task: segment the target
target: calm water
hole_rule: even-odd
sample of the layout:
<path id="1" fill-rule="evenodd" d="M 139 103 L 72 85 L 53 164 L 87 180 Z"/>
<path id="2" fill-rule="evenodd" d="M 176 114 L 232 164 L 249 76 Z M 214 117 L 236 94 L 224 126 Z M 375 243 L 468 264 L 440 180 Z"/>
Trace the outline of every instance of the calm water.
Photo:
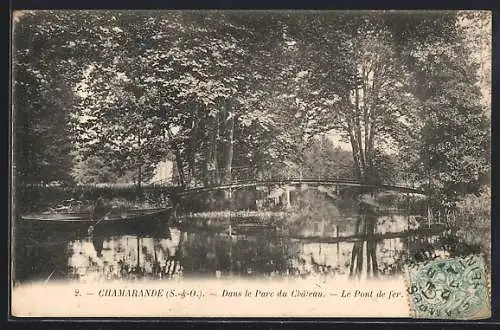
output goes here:
<path id="1" fill-rule="evenodd" d="M 118 229 L 111 232 L 96 232 L 92 235 L 50 233 L 41 235 L 20 234 L 16 243 L 15 256 L 16 281 L 71 279 L 86 281 L 148 278 L 165 279 L 196 277 L 298 277 L 317 276 L 386 277 L 401 273 L 405 263 L 421 258 L 425 258 L 439 250 L 441 235 L 433 235 L 416 231 L 406 232 L 423 226 L 413 216 L 381 216 L 370 222 L 357 219 L 340 219 L 326 225 L 322 222 L 312 222 L 291 234 L 287 231 L 275 231 L 268 228 L 255 228 L 250 231 L 241 229 L 233 223 L 230 230 L 227 220 L 213 219 L 210 223 L 226 224 L 211 228 L 164 225 L 145 233 L 122 232 Z"/>

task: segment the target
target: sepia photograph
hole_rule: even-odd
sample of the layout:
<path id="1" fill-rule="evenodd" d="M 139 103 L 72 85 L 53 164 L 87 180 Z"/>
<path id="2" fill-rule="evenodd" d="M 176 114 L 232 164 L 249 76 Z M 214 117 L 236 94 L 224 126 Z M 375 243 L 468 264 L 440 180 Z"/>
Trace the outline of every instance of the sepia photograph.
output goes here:
<path id="1" fill-rule="evenodd" d="M 489 317 L 491 248 L 491 13 L 487 11 L 237 10 L 33 10 L 12 13 L 12 156 L 11 274 L 12 312 L 15 316 L 309 316 L 338 317 L 388 316 L 458 319 Z"/>

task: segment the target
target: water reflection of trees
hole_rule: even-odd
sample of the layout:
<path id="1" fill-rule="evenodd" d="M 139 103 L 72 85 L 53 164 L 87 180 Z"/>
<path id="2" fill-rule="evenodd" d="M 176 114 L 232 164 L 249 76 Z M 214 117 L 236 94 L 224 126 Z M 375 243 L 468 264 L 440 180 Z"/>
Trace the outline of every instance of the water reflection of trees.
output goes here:
<path id="1" fill-rule="evenodd" d="M 363 276 L 364 260 L 366 256 L 366 274 L 367 278 L 377 278 L 381 276 L 393 276 L 402 273 L 405 265 L 410 262 L 415 253 L 415 249 L 419 247 L 418 242 L 423 242 L 422 238 L 413 236 L 404 236 L 405 230 L 415 229 L 417 225 L 413 216 L 381 216 L 369 205 L 362 205 L 354 229 L 354 234 L 357 239 L 353 244 L 349 266 L 349 278 L 359 278 Z M 401 232 L 403 237 L 387 238 L 384 239 L 377 235 L 392 232 Z M 423 239 L 429 241 L 429 237 L 425 238 Z M 429 242 L 428 246 L 433 246 Z"/>
<path id="2" fill-rule="evenodd" d="M 363 249 L 366 241 L 366 252 L 367 274 L 368 277 L 372 276 L 377 279 L 379 272 L 376 251 L 378 241 L 374 237 L 377 222 L 378 218 L 374 212 L 370 207 L 363 207 L 356 221 L 355 230 L 355 236 L 359 236 L 361 238 L 354 243 L 352 252 L 349 272 L 349 276 L 360 278 L 363 270 Z"/>
<path id="3" fill-rule="evenodd" d="M 293 266 L 292 261 L 295 251 L 292 245 L 283 238 L 273 238 L 263 235 L 230 235 L 219 233 L 196 232 L 187 234 L 187 238 L 182 246 L 183 254 L 183 263 L 189 273 L 198 275 L 219 276 L 231 275 L 244 276 L 269 276 L 289 274 Z"/>
<path id="4" fill-rule="evenodd" d="M 282 237 L 271 237 L 264 235 L 230 235 L 223 233 L 201 231 L 187 233 L 171 227 L 167 232 L 168 236 L 164 238 L 154 237 L 125 236 L 108 239 L 93 237 L 91 241 L 94 249 L 78 260 L 78 255 L 87 250 L 89 242 L 81 241 L 79 248 L 74 249 L 73 262 L 74 274 L 81 278 L 127 279 L 150 278 L 168 278 L 186 276 L 216 277 L 221 276 L 262 276 L 266 277 L 279 276 L 304 277 L 318 275 L 331 277 L 348 273 L 350 277 L 361 277 L 365 253 L 364 248 L 366 242 L 367 277 L 373 277 L 397 274 L 403 267 L 406 253 L 400 238 L 378 241 L 369 236 L 376 232 L 376 220 L 369 217 L 361 217 L 356 226 L 356 232 L 363 238 L 353 244 L 348 242 L 324 243 L 305 242 Z"/>
<path id="5" fill-rule="evenodd" d="M 414 236 L 385 238 L 380 237 L 385 228 L 377 215 L 368 211 L 361 214 L 348 231 L 349 235 L 355 234 L 355 241 L 339 241 L 331 243 L 324 243 L 310 239 L 269 236 L 264 232 L 233 235 L 223 232 L 207 231 L 183 232 L 176 228 L 166 228 L 164 232 L 153 237 L 145 237 L 128 235 L 105 238 L 97 236 L 81 240 L 75 240 L 70 245 L 70 273 L 81 279 L 126 279 L 151 278 L 160 279 L 190 276 L 212 277 L 227 276 L 257 276 L 261 277 L 284 276 L 304 277 L 320 275 L 329 277 L 342 276 L 357 278 L 364 276 L 371 278 L 393 276 L 401 273 L 405 265 L 431 250 L 436 251 L 441 238 L 418 237 Z M 392 221 L 389 217 L 384 221 Z"/>
<path id="6" fill-rule="evenodd" d="M 182 267 L 180 263 L 179 247 L 182 243 L 182 237 L 179 230 L 173 228 L 166 231 L 165 238 L 133 236 L 121 236 L 106 238 L 95 236 L 85 239 L 72 241 L 69 245 L 70 256 L 68 262 L 69 276 L 83 280 L 157 278 L 165 278 L 180 277 L 182 273 Z"/>
<path id="7" fill-rule="evenodd" d="M 66 262 L 68 258 L 68 242 L 64 241 L 50 240 L 38 241 L 27 236 L 19 236 L 14 245 L 14 250 L 15 256 L 13 262 L 15 263 L 13 279 L 14 283 L 34 279 L 47 281 L 48 280 L 63 279 L 67 276 Z"/>

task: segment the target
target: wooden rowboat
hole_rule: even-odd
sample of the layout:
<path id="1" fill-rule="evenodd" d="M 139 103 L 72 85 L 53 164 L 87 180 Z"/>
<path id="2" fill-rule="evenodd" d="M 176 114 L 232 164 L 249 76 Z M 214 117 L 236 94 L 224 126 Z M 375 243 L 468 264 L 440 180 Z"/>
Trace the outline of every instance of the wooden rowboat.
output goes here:
<path id="1" fill-rule="evenodd" d="M 163 220 L 167 220 L 170 214 L 171 208 L 154 208 L 150 209 L 134 209 L 111 211 L 102 217 L 94 218 L 90 212 L 65 212 L 49 213 L 29 214 L 21 216 L 20 228 L 29 229 L 32 233 L 35 229 L 44 231 L 49 230 L 53 232 L 75 232 L 86 232 L 91 226 L 101 230 L 112 229 L 116 230 L 125 229 L 129 230 L 134 229 L 141 230 L 149 228 L 158 224 Z"/>
<path id="2" fill-rule="evenodd" d="M 23 215 L 21 218 L 25 221 L 63 222 L 85 222 L 90 223 L 100 220 L 98 219 L 93 219 L 90 212 L 68 212 L 48 213 L 44 213 Z M 162 215 L 170 211 L 170 208 L 154 208 L 150 209 L 134 209 L 122 210 L 115 212 L 112 211 L 104 217 L 101 221 L 108 222 L 127 220 L 137 220 L 144 217 Z"/>

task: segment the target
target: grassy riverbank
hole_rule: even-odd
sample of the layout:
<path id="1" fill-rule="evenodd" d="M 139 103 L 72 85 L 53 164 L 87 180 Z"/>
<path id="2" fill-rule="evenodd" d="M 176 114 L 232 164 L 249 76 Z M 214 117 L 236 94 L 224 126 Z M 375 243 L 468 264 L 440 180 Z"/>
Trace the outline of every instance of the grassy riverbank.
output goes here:
<path id="1" fill-rule="evenodd" d="M 491 191 L 490 187 L 485 187 L 479 195 L 467 195 L 457 203 L 457 210 L 454 218 L 451 224 L 455 230 L 455 234 L 459 240 L 467 244 L 480 246 L 481 250 L 490 261 L 491 253 Z"/>
<path id="2" fill-rule="evenodd" d="M 184 219 L 201 218 L 218 218 L 222 219 L 235 218 L 255 218 L 268 219 L 278 217 L 284 217 L 288 213 L 283 211 L 263 211 L 243 210 L 235 211 L 226 210 L 222 211 L 211 211 L 191 213 L 183 215 L 179 217 Z"/>

